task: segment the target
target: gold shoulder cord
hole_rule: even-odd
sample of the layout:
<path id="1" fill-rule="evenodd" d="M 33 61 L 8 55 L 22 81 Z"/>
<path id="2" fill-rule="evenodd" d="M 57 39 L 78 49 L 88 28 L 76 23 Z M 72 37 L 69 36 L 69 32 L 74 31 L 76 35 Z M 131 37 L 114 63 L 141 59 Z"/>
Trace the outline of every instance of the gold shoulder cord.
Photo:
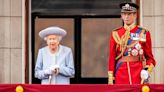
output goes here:
<path id="1" fill-rule="evenodd" d="M 117 31 L 113 31 L 112 34 L 112 35 L 114 39 L 117 44 L 116 47 L 116 51 L 117 49 L 121 43 L 121 40 L 119 36 Z M 121 54 L 114 59 L 116 60 L 123 55 L 121 55 Z M 120 47 L 121 47 L 121 46 L 120 45 Z"/>
<path id="2" fill-rule="evenodd" d="M 116 60 L 122 56 L 124 51 L 125 51 L 126 47 L 127 47 L 127 43 L 130 36 L 130 31 L 126 31 L 122 37 L 120 38 L 117 32 L 118 31 L 114 31 L 112 35 L 117 44 L 117 47 L 120 46 L 121 52 L 115 59 Z M 116 47 L 116 49 L 117 49 L 117 48 Z"/>
<path id="3" fill-rule="evenodd" d="M 121 52 L 115 59 L 116 60 L 118 60 L 122 55 L 123 57 L 123 53 L 127 47 L 128 48 L 135 46 L 134 45 L 138 43 L 139 40 L 136 40 L 133 44 L 127 45 L 128 41 L 128 40 L 130 37 L 130 31 L 126 31 L 122 37 L 120 39 L 120 36 L 119 36 L 117 31 L 113 31 L 112 35 L 117 44 L 116 48 L 117 50 L 118 46 L 120 46 Z M 145 30 L 142 30 L 142 32 L 140 36 L 144 35 Z"/>

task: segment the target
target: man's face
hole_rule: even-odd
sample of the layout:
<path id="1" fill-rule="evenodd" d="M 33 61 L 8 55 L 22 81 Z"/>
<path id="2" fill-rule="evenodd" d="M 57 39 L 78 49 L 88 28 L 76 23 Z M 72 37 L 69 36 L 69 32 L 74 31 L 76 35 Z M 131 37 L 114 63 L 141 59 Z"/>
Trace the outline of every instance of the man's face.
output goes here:
<path id="1" fill-rule="evenodd" d="M 136 20 L 137 16 L 137 14 L 136 13 L 128 12 L 123 12 L 121 13 L 121 17 L 123 20 L 124 24 L 129 25 L 130 25 Z"/>
<path id="2" fill-rule="evenodd" d="M 60 40 L 60 36 L 56 35 L 48 35 L 46 40 L 47 42 L 48 47 L 51 49 L 55 49 L 59 44 Z"/>

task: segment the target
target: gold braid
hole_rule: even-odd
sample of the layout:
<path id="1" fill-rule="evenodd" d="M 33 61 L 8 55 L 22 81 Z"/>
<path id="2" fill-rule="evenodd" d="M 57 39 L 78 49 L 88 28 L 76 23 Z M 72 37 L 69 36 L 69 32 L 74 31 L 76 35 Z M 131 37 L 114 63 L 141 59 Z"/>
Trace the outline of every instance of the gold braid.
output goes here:
<path id="1" fill-rule="evenodd" d="M 123 54 L 126 48 L 128 48 L 132 47 L 136 44 L 137 44 L 139 40 L 137 40 L 132 44 L 128 45 L 127 42 L 128 44 L 128 40 L 130 37 L 130 30 L 126 30 L 126 31 L 122 37 L 120 38 L 117 32 L 118 31 L 114 31 L 112 35 L 117 44 L 116 50 L 120 45 L 120 47 L 121 53 L 114 59 L 117 60 L 122 56 L 123 56 Z M 143 35 L 145 31 L 143 29 L 141 35 Z"/>

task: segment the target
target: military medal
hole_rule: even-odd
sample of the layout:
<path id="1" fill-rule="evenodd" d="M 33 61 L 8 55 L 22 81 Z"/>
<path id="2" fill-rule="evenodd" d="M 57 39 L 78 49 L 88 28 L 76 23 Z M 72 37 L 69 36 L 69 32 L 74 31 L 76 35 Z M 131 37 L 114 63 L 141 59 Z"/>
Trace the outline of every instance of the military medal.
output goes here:
<path id="1" fill-rule="evenodd" d="M 133 49 L 131 53 L 132 53 L 132 56 L 137 56 L 138 55 L 138 51 L 139 50 Z"/>
<path id="2" fill-rule="evenodd" d="M 142 34 L 140 37 L 140 41 L 144 41 L 145 43 L 146 39 L 146 35 Z"/>
<path id="3" fill-rule="evenodd" d="M 131 33 L 131 39 L 134 40 L 139 40 L 139 38 L 140 38 L 138 33 Z"/>
<path id="4" fill-rule="evenodd" d="M 141 46 L 138 42 L 135 46 L 136 49 L 139 50 L 141 49 Z"/>
<path id="5" fill-rule="evenodd" d="M 143 53 L 143 49 L 140 49 L 139 52 L 140 55 L 144 54 Z"/>
<path id="6" fill-rule="evenodd" d="M 130 56 L 130 53 L 132 49 L 130 47 L 128 50 L 128 56 Z"/>
<path id="7" fill-rule="evenodd" d="M 131 52 L 132 49 L 130 48 L 129 47 L 128 52 Z"/>

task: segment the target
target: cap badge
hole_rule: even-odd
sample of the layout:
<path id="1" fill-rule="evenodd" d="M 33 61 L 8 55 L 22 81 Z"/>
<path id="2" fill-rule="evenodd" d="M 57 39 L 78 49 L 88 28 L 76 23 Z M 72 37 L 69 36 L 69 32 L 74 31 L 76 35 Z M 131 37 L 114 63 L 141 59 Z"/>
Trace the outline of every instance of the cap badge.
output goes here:
<path id="1" fill-rule="evenodd" d="M 128 4 L 126 4 L 125 7 L 127 7 L 127 8 L 131 6 Z"/>

